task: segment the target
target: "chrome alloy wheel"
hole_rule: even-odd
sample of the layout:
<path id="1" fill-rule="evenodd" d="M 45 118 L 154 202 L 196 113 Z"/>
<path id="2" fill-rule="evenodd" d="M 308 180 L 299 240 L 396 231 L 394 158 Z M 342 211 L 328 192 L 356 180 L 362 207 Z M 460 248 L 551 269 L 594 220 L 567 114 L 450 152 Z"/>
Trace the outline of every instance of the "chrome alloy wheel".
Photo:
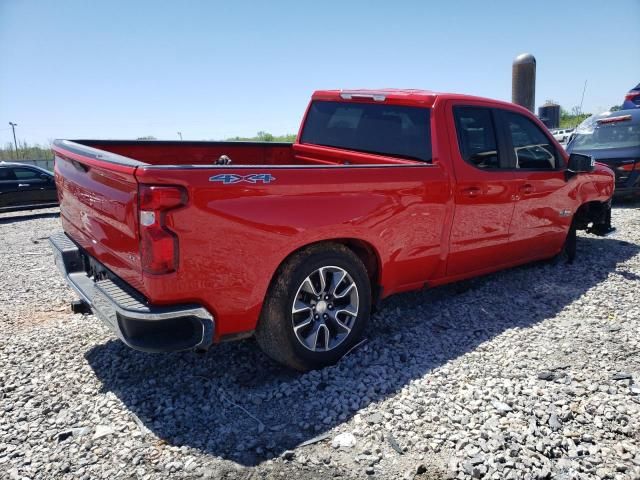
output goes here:
<path id="1" fill-rule="evenodd" d="M 358 288 L 352 277 L 342 268 L 334 266 L 325 266 L 316 270 L 306 277 L 298 289 L 291 308 L 293 329 L 297 339 L 306 349 L 316 352 L 326 352 L 332 350 L 343 342 L 350 333 L 358 314 L 359 303 Z"/>

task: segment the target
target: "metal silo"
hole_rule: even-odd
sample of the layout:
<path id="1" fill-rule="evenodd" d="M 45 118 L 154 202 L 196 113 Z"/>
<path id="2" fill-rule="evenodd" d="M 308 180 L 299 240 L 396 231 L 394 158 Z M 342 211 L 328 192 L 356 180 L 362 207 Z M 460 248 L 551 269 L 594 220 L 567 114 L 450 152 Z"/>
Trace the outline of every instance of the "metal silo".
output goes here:
<path id="1" fill-rule="evenodd" d="M 560 123 L 560 105 L 552 103 L 545 103 L 544 105 L 538 108 L 538 116 L 541 121 L 550 129 L 558 128 Z"/>
<path id="2" fill-rule="evenodd" d="M 527 53 L 516 56 L 513 62 L 512 69 L 512 102 L 528 109 L 533 113 L 535 108 L 535 88 L 536 66 L 536 61 L 534 56 Z"/>

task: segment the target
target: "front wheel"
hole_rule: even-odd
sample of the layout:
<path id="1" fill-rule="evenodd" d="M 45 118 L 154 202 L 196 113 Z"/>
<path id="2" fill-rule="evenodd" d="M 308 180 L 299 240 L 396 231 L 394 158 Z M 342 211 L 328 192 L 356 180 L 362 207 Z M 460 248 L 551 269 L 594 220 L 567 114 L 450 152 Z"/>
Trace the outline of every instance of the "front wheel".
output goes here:
<path id="1" fill-rule="evenodd" d="M 279 270 L 266 298 L 256 333 L 256 338 L 263 351 L 274 360 L 301 371 L 319 368 L 336 363 L 360 338 L 370 315 L 371 301 L 371 285 L 366 269 L 357 255 L 345 246 L 331 243 L 315 245 L 293 255 Z"/>

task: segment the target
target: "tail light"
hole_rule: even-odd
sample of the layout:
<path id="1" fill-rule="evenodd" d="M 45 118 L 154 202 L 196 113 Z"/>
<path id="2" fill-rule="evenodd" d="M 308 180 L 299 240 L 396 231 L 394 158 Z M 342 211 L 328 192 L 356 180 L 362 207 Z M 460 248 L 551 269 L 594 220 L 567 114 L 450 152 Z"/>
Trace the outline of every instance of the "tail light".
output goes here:
<path id="1" fill-rule="evenodd" d="M 610 117 L 604 118 L 597 120 L 598 125 L 599 124 L 604 124 L 615 123 L 624 121 L 628 121 L 632 120 L 632 116 L 630 115 L 622 115 L 620 116 Z"/>
<path id="2" fill-rule="evenodd" d="M 143 271 L 153 274 L 162 274 L 174 272 L 178 265 L 178 237 L 166 225 L 167 212 L 185 205 L 187 201 L 187 194 L 184 188 L 176 186 L 164 186 L 142 185 L 139 188 L 139 212 L 141 259 Z"/>
<path id="3" fill-rule="evenodd" d="M 619 170 L 628 171 L 640 171 L 640 161 L 636 161 L 638 162 L 625 164 L 618 167 Z"/>

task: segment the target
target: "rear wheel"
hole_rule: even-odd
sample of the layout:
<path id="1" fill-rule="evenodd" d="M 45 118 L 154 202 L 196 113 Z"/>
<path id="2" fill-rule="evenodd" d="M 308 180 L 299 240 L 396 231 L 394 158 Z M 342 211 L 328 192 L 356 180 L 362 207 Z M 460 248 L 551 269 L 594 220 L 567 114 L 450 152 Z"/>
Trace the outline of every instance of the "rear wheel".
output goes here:
<path id="1" fill-rule="evenodd" d="M 317 244 L 293 255 L 279 270 L 265 301 L 256 333 L 257 341 L 265 353 L 275 360 L 297 370 L 309 370 L 334 364 L 350 349 L 361 336 L 369 317 L 371 305 L 371 287 L 367 272 L 361 260 L 348 248 L 340 244 Z"/>

